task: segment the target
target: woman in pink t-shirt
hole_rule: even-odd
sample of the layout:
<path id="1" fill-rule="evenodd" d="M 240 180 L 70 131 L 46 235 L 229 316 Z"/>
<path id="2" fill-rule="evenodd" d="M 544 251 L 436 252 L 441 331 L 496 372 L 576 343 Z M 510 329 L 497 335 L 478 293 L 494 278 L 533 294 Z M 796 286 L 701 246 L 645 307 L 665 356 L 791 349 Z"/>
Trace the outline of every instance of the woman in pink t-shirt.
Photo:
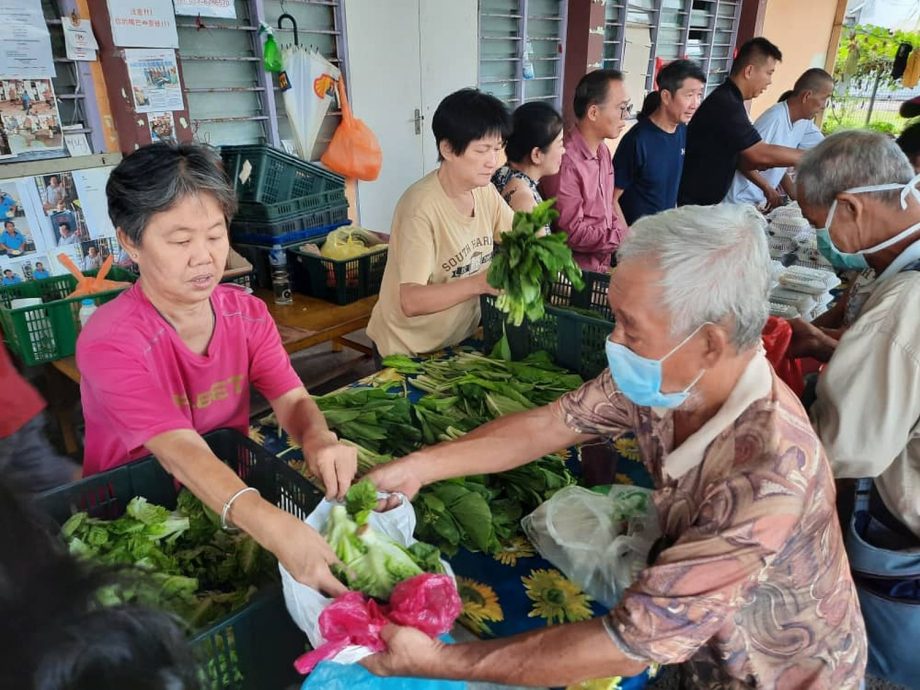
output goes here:
<path id="1" fill-rule="evenodd" d="M 207 445 L 201 435 L 224 426 L 248 432 L 250 384 L 268 399 L 281 425 L 302 445 L 309 468 L 322 478 L 329 497 L 343 497 L 357 470 L 355 449 L 339 443 L 293 369 L 265 304 L 238 287 L 218 284 L 229 252 L 228 222 L 236 206 L 235 193 L 213 151 L 202 146 L 159 143 L 135 151 L 112 171 L 106 190 L 110 216 L 122 247 L 139 267 L 142 276 L 134 286 L 98 309 L 83 329 L 76 347 L 86 431 L 84 474 L 98 473 L 153 452 L 167 471 L 217 513 L 227 512 L 228 520 L 248 533 L 301 581 L 334 595 L 346 591 L 328 568 L 337 559 L 321 535 L 294 516 L 274 506 L 254 492 L 239 493 L 247 486 Z"/>

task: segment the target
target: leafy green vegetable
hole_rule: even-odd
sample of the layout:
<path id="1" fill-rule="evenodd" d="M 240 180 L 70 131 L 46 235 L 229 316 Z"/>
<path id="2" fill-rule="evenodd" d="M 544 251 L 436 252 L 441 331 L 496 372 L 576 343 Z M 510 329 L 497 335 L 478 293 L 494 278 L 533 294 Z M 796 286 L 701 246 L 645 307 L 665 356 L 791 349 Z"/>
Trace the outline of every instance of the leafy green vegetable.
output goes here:
<path id="1" fill-rule="evenodd" d="M 351 516 L 359 527 L 365 524 L 370 514 L 376 506 L 377 502 L 377 493 L 374 485 L 369 479 L 364 479 L 351 486 L 346 494 L 346 509 L 349 516 Z"/>
<path id="2" fill-rule="evenodd" d="M 316 398 L 316 403 L 324 415 L 329 426 L 341 436 L 375 453 L 382 453 L 398 456 L 405 455 L 417 447 L 422 435 L 413 423 L 410 403 L 406 398 L 373 388 L 352 388 L 344 391 Z"/>
<path id="3" fill-rule="evenodd" d="M 442 572 L 439 549 L 427 544 L 418 543 L 408 549 L 372 529 L 366 522 L 369 514 L 376 504 L 376 490 L 371 480 L 364 479 L 351 487 L 346 496 L 346 504 L 332 507 L 324 532 L 325 537 L 343 565 L 335 567 L 336 576 L 350 588 L 382 600 L 388 599 L 394 586 L 404 580 L 424 572 Z"/>
<path id="4" fill-rule="evenodd" d="M 530 213 L 516 212 L 511 231 L 501 235 L 501 246 L 492 261 L 488 275 L 489 285 L 503 291 L 496 299 L 496 307 L 507 315 L 508 322 L 519 327 L 526 318 L 534 322 L 544 315 L 544 301 L 553 282 L 562 273 L 577 290 L 583 289 L 584 285 L 580 268 L 575 263 L 564 233 L 552 233 L 548 235 L 538 236 L 539 231 L 558 217 L 558 213 L 551 208 L 556 200 L 550 199 L 538 204 Z"/>
<path id="5" fill-rule="evenodd" d="M 73 515 L 62 526 L 61 533 L 71 552 L 81 558 L 95 560 L 108 565 L 131 566 L 146 572 L 144 577 L 131 578 L 124 584 L 104 589 L 99 594 L 101 603 L 136 602 L 169 610 L 180 616 L 194 629 L 200 628 L 244 605 L 259 586 L 277 578 L 277 565 L 273 556 L 245 534 L 230 534 L 219 529 L 219 518 L 188 491 L 179 492 L 176 511 L 150 503 L 143 496 L 132 499 L 121 517 L 110 521 L 93 518 L 84 512 Z"/>

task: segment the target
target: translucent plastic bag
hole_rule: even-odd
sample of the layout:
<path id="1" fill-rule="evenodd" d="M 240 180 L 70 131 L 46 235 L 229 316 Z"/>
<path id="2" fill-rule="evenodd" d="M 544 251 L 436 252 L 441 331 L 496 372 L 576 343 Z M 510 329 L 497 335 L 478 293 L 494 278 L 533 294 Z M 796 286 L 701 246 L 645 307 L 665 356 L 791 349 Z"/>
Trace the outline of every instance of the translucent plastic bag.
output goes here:
<path id="1" fill-rule="evenodd" d="M 318 591 L 297 581 L 283 566 L 279 564 L 286 607 L 294 622 L 306 633 L 311 645 L 315 649 L 324 645 L 327 641 L 320 624 L 320 615 L 334 601 Z M 409 500 L 404 500 L 395 508 L 381 513 L 373 511 L 368 520 L 369 527 L 406 547 L 416 542 L 413 536 L 416 524 L 415 512 Z M 343 648 L 332 658 L 341 663 L 353 663 L 376 651 L 359 644 L 352 644 Z M 335 503 L 323 500 L 304 522 L 321 532 Z M 453 573 L 448 564 L 442 560 L 442 565 L 449 576 L 453 579 Z"/>
<path id="2" fill-rule="evenodd" d="M 637 487 L 614 485 L 606 496 L 575 485 L 564 488 L 522 520 L 523 529 L 539 553 L 596 600 L 609 607 L 613 607 L 645 566 L 648 552 L 660 535 L 660 529 L 650 490 Z"/>

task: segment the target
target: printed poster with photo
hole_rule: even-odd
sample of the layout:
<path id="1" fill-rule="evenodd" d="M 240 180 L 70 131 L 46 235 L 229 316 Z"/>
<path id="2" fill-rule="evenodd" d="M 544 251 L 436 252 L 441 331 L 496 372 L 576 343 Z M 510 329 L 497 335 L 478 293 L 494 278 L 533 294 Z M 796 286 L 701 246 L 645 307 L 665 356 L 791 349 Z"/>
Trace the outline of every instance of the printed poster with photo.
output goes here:
<path id="1" fill-rule="evenodd" d="M 0 180 L 0 259 L 14 260 L 46 249 L 49 244 L 47 235 L 43 230 L 43 218 L 35 209 L 35 199 L 30 186 L 31 178 L 23 178 L 16 180 Z"/>
<path id="2" fill-rule="evenodd" d="M 0 79 L 0 122 L 4 135 L 5 141 L 0 141 L 0 155 L 17 155 L 33 151 L 60 150 L 64 148 L 64 142 L 60 117 L 51 79 Z"/>
<path id="3" fill-rule="evenodd" d="M 155 50 L 132 49 L 123 51 L 130 79 L 136 113 L 160 113 L 166 111 L 180 111 L 184 109 L 184 103 L 175 52 L 171 50 Z"/>
<path id="4" fill-rule="evenodd" d="M 165 112 L 152 112 L 147 115 L 150 134 L 152 143 L 163 142 L 170 142 L 175 141 L 175 124 L 173 112 L 167 111 Z"/>

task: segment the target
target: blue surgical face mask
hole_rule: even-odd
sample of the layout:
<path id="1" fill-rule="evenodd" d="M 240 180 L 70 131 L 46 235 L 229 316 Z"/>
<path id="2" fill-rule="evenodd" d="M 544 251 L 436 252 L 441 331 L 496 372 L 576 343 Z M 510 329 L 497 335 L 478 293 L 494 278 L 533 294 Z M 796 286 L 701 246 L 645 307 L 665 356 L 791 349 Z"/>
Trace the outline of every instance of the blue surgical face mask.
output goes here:
<path id="1" fill-rule="evenodd" d="M 830 207 L 824 227 L 817 230 L 818 245 L 821 249 L 822 234 L 827 239 L 829 255 L 821 252 L 833 265 L 838 266 L 832 256 L 836 255 L 836 261 L 840 263 L 846 262 L 846 267 L 861 269 L 868 267 L 865 255 L 878 252 L 898 243 L 915 232 L 920 228 L 920 224 L 913 225 L 900 232 L 896 235 L 876 245 L 850 253 L 840 251 L 834 243 L 830 231 L 837 204 L 836 198 Z M 907 198 L 910 194 L 920 203 L 920 191 L 915 187 L 920 181 L 920 174 L 906 184 L 895 183 L 851 188 L 843 191 L 846 193 L 855 194 L 884 191 L 901 191 L 900 198 L 901 209 L 907 209 Z"/>
<path id="2" fill-rule="evenodd" d="M 679 407 L 687 400 L 693 387 L 703 375 L 703 371 L 682 391 L 670 393 L 661 392 L 662 376 L 662 363 L 687 342 L 706 324 L 702 324 L 663 357 L 657 360 L 643 357 L 624 346 L 613 342 L 608 339 L 606 343 L 606 351 L 610 372 L 619 390 L 631 401 L 639 406 L 673 409 Z"/>
<path id="3" fill-rule="evenodd" d="M 839 252 L 830 238 L 827 226 L 816 230 L 817 247 L 819 252 L 835 269 L 842 270 L 855 270 L 859 271 L 865 269 L 868 265 L 865 257 L 859 254 L 846 254 Z"/>

